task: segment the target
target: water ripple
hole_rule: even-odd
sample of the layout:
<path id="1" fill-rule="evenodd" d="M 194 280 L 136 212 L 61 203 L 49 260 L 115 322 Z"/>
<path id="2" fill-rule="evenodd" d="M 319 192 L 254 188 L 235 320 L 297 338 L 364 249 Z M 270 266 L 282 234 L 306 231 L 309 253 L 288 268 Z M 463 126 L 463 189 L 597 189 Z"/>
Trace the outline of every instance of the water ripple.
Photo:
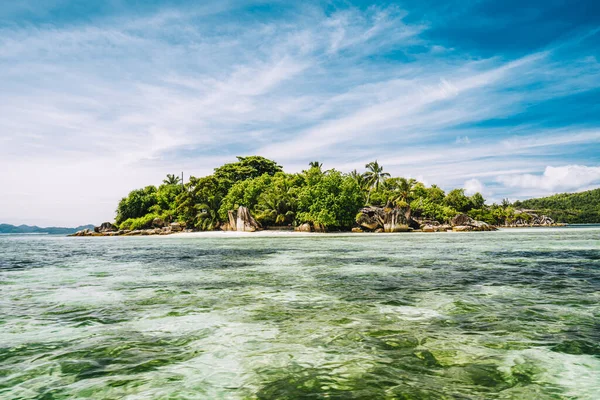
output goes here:
<path id="1" fill-rule="evenodd" d="M 384 235 L 331 235 L 299 237 L 160 237 L 126 238 L 0 237 L 0 398 L 42 399 L 55 398 L 186 398 L 295 399 L 300 398 L 359 399 L 598 399 L 600 386 L 600 229 L 541 229 L 480 234 Z"/>

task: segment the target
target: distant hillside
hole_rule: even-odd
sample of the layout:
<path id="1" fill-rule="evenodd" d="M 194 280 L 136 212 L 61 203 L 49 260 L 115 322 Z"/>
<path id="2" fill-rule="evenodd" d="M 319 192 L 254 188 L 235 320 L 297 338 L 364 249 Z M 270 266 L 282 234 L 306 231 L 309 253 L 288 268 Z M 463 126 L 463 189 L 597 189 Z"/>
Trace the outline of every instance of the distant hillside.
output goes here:
<path id="1" fill-rule="evenodd" d="M 515 202 L 514 207 L 519 208 L 539 210 L 540 212 L 549 216 L 559 223 L 600 223 L 600 189 L 596 189 L 578 193 L 570 193 L 559 194 L 548 197 Z"/>
<path id="2" fill-rule="evenodd" d="M 64 235 L 74 233 L 80 230 L 87 229 L 92 229 L 95 227 L 93 225 L 89 225 L 81 226 L 75 228 L 55 227 L 46 227 L 44 228 L 36 226 L 21 225 L 17 226 L 12 225 L 8 224 L 0 224 L 0 234 L 66 234 Z"/>

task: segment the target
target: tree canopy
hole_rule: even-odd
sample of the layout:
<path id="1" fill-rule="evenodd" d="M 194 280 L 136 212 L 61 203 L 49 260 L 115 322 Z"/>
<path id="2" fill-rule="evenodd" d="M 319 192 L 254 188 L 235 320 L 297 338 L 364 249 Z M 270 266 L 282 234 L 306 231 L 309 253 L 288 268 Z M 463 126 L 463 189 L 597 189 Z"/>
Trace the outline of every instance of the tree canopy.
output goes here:
<path id="1" fill-rule="evenodd" d="M 273 161 L 260 156 L 250 156 L 248 157 L 237 157 L 238 161 L 239 162 L 229 163 L 217 168 L 215 168 L 214 173 L 215 178 L 230 186 L 237 182 L 259 177 L 264 174 L 273 175 L 278 172 L 283 172 L 282 167 Z"/>
<path id="2" fill-rule="evenodd" d="M 150 212 L 150 208 L 157 203 L 157 199 L 156 195 L 157 189 L 155 186 L 148 186 L 142 189 L 137 189 L 130 192 L 128 196 L 122 199 L 119 203 L 117 209 L 116 222 L 119 224 L 128 219 L 130 219 L 142 217 Z"/>
<path id="3" fill-rule="evenodd" d="M 306 222 L 332 229 L 347 230 L 354 225 L 357 212 L 363 206 L 376 206 L 405 209 L 409 216 L 423 220 L 446 222 L 459 213 L 466 213 L 473 218 L 497 225 L 510 223 L 518 218 L 526 219 L 527 215 L 519 212 L 519 207 L 539 210 L 560 222 L 600 222 L 600 189 L 576 194 L 565 194 L 513 203 L 505 201 L 500 205 L 488 205 L 480 192 L 468 197 L 463 189 L 454 189 L 447 192 L 435 185 L 429 187 L 411 178 L 393 177 L 376 161 L 367 164 L 364 172 L 354 171 L 345 173 L 332 169 L 323 171 L 321 162 L 311 161 L 307 170 L 293 174 L 285 173 L 277 162 L 258 156 L 248 156 L 216 168 L 212 175 L 199 178 L 191 176 L 184 184 L 177 175 L 168 174 L 159 187 L 151 186 L 134 190 L 119 202 L 116 212 L 116 223 L 123 229 L 135 229 L 149 227 L 157 217 L 168 222 L 179 221 L 191 229 L 206 230 L 219 229 L 228 219 L 228 211 L 243 206 L 247 207 L 258 222 L 265 226 L 297 226 Z"/>

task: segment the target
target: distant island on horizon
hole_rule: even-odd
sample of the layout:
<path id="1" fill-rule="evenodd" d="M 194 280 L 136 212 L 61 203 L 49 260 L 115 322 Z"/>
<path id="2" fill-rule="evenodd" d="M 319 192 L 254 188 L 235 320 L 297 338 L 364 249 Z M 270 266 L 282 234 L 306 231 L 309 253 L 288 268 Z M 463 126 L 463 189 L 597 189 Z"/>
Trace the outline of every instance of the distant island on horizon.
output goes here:
<path id="1" fill-rule="evenodd" d="M 68 227 L 41 227 L 34 225 L 32 226 L 23 224 L 19 225 L 5 224 L 0 224 L 0 234 L 59 234 L 61 235 L 70 234 L 86 229 L 92 229 L 95 227 L 92 224 L 84 225 L 72 228 Z"/>

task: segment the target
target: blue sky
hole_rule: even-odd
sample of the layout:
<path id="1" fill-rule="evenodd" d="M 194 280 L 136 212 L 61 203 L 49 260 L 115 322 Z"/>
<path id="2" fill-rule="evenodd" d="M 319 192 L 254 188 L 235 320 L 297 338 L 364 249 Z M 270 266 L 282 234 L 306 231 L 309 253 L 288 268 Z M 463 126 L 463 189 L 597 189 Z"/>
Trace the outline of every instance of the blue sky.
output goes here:
<path id="1" fill-rule="evenodd" d="M 106 1 L 26 0 L 0 4 L 0 188 L 0 222 L 72 225 L 112 220 L 117 201 L 133 188 L 159 183 L 167 172 L 201 176 L 238 155 L 258 154 L 275 159 L 289 172 L 300 171 L 311 160 L 320 160 L 326 167 L 349 171 L 376 159 L 392 174 L 411 177 L 446 188 L 465 187 L 469 193 L 480 190 L 490 202 L 600 187 L 600 2 L 590 0 L 500 1 L 408 1 L 400 2 L 304 1 Z"/>

